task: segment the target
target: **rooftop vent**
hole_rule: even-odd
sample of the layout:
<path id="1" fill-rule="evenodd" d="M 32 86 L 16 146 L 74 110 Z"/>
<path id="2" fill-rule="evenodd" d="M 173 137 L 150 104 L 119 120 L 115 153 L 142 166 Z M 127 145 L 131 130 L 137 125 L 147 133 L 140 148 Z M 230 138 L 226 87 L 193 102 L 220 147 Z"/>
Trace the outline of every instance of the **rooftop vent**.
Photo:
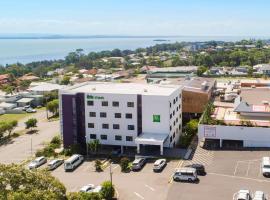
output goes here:
<path id="1" fill-rule="evenodd" d="M 148 90 L 146 89 L 144 89 L 144 92 L 148 92 Z"/>
<path id="2" fill-rule="evenodd" d="M 97 91 L 96 90 L 95 86 L 94 88 L 92 88 L 93 91 Z"/>
<path id="3" fill-rule="evenodd" d="M 269 105 L 269 101 L 264 101 L 266 100 L 262 101 L 262 104 L 267 105 Z"/>
<path id="4" fill-rule="evenodd" d="M 255 85 L 251 85 L 251 88 L 256 88 L 256 86 Z"/>

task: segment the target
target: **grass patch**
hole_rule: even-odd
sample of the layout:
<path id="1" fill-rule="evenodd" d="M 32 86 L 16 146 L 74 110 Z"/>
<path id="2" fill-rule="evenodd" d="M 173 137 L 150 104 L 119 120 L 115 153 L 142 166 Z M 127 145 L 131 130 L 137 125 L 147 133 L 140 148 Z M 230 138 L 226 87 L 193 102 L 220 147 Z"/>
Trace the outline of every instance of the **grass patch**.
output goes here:
<path id="1" fill-rule="evenodd" d="M 24 113 L 20 114 L 6 114 L 0 115 L 0 121 L 9 121 L 16 120 L 18 121 L 22 119 L 32 115 L 32 113 Z"/>

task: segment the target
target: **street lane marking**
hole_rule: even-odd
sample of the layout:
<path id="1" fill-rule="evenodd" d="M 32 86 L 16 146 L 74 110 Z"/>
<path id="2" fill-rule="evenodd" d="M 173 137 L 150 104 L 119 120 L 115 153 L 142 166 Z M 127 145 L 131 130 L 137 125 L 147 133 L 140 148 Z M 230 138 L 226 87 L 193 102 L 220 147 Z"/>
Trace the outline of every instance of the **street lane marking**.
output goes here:
<path id="1" fill-rule="evenodd" d="M 134 192 L 135 195 L 141 199 L 143 199 L 145 198 L 136 192 Z"/>
<path id="2" fill-rule="evenodd" d="M 146 184 L 145 183 L 145 187 L 149 188 L 150 190 L 155 191 L 155 189 Z"/>
<path id="3" fill-rule="evenodd" d="M 235 178 L 242 179 L 255 181 L 259 182 L 263 182 L 270 183 L 270 181 L 268 180 L 264 180 L 251 178 L 247 177 L 235 176 L 223 174 L 213 173 L 206 173 L 209 175 L 224 176 L 222 177 Z"/>
<path id="4" fill-rule="evenodd" d="M 119 167 L 119 165 L 115 165 L 117 166 L 113 167 L 113 170 Z"/>

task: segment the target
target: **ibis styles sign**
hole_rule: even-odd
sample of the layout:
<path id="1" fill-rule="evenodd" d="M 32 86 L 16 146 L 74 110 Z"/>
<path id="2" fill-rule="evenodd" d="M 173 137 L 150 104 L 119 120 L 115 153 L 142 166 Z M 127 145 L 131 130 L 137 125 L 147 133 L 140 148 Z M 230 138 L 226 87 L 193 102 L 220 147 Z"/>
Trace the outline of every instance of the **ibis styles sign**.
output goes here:
<path id="1" fill-rule="evenodd" d="M 103 100 L 104 98 L 105 97 L 99 96 L 87 95 L 87 99 L 99 99 Z"/>

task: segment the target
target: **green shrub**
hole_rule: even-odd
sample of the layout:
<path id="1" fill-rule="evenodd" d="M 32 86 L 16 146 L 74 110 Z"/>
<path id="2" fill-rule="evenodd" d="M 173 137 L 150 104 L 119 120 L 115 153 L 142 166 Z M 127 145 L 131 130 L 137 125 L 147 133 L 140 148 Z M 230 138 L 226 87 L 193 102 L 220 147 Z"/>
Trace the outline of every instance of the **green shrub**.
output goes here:
<path id="1" fill-rule="evenodd" d="M 60 148 L 61 144 L 61 140 L 59 136 L 54 136 L 56 137 L 53 137 L 50 143 L 50 145 L 54 148 Z"/>
<path id="2" fill-rule="evenodd" d="M 100 193 L 103 199 L 109 200 L 113 198 L 115 193 L 115 189 L 111 182 L 110 181 L 106 181 L 102 184 L 102 188 L 100 192 Z"/>
<path id="3" fill-rule="evenodd" d="M 122 158 L 121 158 L 120 162 L 121 170 L 122 172 L 126 172 L 129 171 L 129 165 L 130 161 L 129 158 L 125 157 L 124 157 Z"/>

